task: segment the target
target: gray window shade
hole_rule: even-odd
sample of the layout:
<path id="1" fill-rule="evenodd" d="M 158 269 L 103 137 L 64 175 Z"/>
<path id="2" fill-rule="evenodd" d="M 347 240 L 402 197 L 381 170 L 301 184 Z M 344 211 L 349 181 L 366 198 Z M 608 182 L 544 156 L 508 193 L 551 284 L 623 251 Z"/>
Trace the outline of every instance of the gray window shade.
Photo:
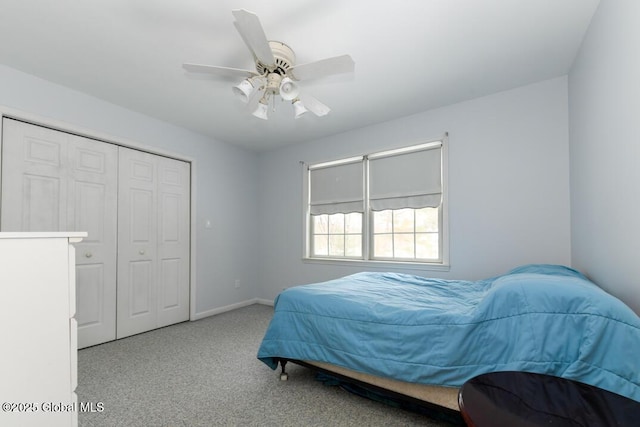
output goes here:
<path id="1" fill-rule="evenodd" d="M 310 191 L 310 208 L 311 214 L 326 214 L 360 212 L 364 212 L 364 186 L 363 161 L 361 157 L 357 160 L 333 165 L 312 167 L 309 168 Z"/>
<path id="2" fill-rule="evenodd" d="M 407 152 L 392 152 L 369 157 L 369 201 L 371 209 L 375 211 L 391 209 L 435 207 L 440 205 L 442 197 L 441 162 L 441 143 L 429 148 Z"/>

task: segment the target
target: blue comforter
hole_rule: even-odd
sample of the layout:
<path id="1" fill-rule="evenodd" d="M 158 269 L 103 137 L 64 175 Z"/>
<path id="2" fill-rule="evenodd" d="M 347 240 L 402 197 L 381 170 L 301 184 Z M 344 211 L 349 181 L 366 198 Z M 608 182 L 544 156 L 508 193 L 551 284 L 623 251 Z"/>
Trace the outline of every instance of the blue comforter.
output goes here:
<path id="1" fill-rule="evenodd" d="M 472 377 L 486 372 L 512 370 L 545 373 L 585 382 L 640 401 L 640 318 L 622 302 L 605 292 L 576 271 L 566 267 L 549 265 L 531 265 L 518 268 L 504 275 L 480 281 L 443 280 L 396 273 L 360 273 L 327 282 L 288 288 L 276 298 L 274 315 L 258 351 L 258 358 L 275 370 L 278 358 L 327 362 L 356 371 L 409 382 L 458 387 Z"/>

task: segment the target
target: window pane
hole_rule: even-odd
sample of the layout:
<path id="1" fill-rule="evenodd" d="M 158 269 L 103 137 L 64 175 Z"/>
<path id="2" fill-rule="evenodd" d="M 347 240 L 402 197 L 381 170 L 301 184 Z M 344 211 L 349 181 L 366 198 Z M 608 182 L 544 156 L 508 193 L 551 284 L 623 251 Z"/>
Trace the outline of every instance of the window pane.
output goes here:
<path id="1" fill-rule="evenodd" d="M 415 255 L 414 250 L 414 234 L 394 234 L 394 257 L 399 258 L 414 258 Z"/>
<path id="2" fill-rule="evenodd" d="M 329 234 L 340 234 L 344 233 L 344 214 L 340 213 L 336 214 L 329 215 Z"/>
<path id="3" fill-rule="evenodd" d="M 339 235 L 329 235 L 329 256 L 345 256 L 344 250 L 345 236 L 341 234 Z"/>
<path id="4" fill-rule="evenodd" d="M 402 232 L 414 232 L 414 209 L 400 209 L 393 211 L 393 230 L 395 233 Z"/>
<path id="5" fill-rule="evenodd" d="M 379 211 L 373 212 L 373 233 L 392 233 L 392 210 L 385 210 L 383 211 Z"/>
<path id="6" fill-rule="evenodd" d="M 374 257 L 383 258 L 389 258 L 393 257 L 393 242 L 391 234 L 378 234 L 373 237 L 374 241 L 373 254 Z"/>
<path id="7" fill-rule="evenodd" d="M 416 257 L 423 259 L 439 259 L 439 239 L 437 233 L 420 233 L 416 235 Z"/>
<path id="8" fill-rule="evenodd" d="M 361 235 L 347 235 L 345 242 L 345 255 L 352 257 L 362 257 L 362 239 Z"/>
<path id="9" fill-rule="evenodd" d="M 356 213 L 352 213 L 345 215 L 345 233 L 358 234 L 362 234 L 362 213 Z"/>
<path id="10" fill-rule="evenodd" d="M 328 236 L 324 235 L 314 235 L 313 240 L 313 255 L 320 256 L 328 256 Z"/>
<path id="11" fill-rule="evenodd" d="M 425 208 L 421 209 L 416 209 L 416 232 L 439 232 L 438 221 L 438 208 Z"/>
<path id="12" fill-rule="evenodd" d="M 312 215 L 313 224 L 313 228 L 314 234 L 327 234 L 328 232 L 328 215 L 324 214 L 322 215 Z"/>

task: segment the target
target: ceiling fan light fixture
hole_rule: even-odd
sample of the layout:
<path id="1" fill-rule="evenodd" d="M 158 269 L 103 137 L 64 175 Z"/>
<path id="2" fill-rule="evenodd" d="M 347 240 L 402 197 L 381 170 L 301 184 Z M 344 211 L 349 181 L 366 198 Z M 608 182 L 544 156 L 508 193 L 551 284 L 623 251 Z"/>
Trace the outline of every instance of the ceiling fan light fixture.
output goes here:
<path id="1" fill-rule="evenodd" d="M 253 112 L 252 115 L 263 120 L 268 120 L 268 106 L 267 104 L 262 102 L 263 100 L 261 99 L 257 107 Z"/>
<path id="2" fill-rule="evenodd" d="M 248 103 L 251 95 L 256 88 L 252 79 L 245 79 L 237 85 L 232 88 L 233 92 L 236 96 L 240 100 L 245 103 Z"/>
<path id="3" fill-rule="evenodd" d="M 299 95 L 300 91 L 298 86 L 290 77 L 286 77 L 282 79 L 279 88 L 279 92 L 282 99 L 287 100 L 293 100 Z"/>
<path id="4" fill-rule="evenodd" d="M 295 114 L 294 118 L 297 119 L 301 117 L 303 115 L 308 111 L 302 102 L 298 99 L 294 99 L 292 102 L 294 110 L 294 114 Z"/>

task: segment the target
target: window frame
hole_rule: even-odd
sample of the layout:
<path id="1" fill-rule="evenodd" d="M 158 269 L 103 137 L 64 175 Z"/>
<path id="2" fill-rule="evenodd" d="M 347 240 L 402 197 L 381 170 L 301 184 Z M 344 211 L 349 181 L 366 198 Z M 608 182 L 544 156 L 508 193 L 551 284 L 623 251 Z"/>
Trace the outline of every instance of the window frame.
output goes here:
<path id="1" fill-rule="evenodd" d="M 442 136 L 415 144 L 390 148 L 363 155 L 357 154 L 336 159 L 313 162 L 301 162 L 303 179 L 303 249 L 302 260 L 306 263 L 312 263 L 361 266 L 372 267 L 397 266 L 401 265 L 403 269 L 411 269 L 445 271 L 450 270 L 449 249 L 448 174 L 448 132 Z M 439 261 L 424 261 L 419 259 L 393 258 L 372 258 L 373 250 L 373 240 L 372 231 L 373 212 L 369 206 L 368 156 L 378 156 L 386 152 L 419 150 L 419 147 L 425 147 L 435 143 L 441 143 L 441 172 L 442 198 L 441 203 L 438 207 L 439 223 Z M 313 247 L 313 231 L 312 216 L 310 212 L 310 178 L 309 167 L 350 161 L 358 157 L 362 157 L 364 163 L 365 191 L 364 210 L 362 217 L 362 257 L 357 258 L 344 256 L 311 256 Z"/>

